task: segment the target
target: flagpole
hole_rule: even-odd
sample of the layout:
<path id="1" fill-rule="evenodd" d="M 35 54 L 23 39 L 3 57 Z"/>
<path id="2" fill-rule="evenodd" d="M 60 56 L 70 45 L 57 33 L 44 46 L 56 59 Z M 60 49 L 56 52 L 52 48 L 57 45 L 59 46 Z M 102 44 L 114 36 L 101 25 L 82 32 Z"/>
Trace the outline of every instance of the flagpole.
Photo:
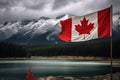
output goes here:
<path id="1" fill-rule="evenodd" d="M 112 4 L 111 7 L 111 11 L 110 9 L 111 13 L 111 17 L 110 22 L 111 20 L 110 32 L 110 66 L 111 64 L 110 68 L 111 80 L 113 80 L 112 71 L 113 62 L 112 53 Z"/>

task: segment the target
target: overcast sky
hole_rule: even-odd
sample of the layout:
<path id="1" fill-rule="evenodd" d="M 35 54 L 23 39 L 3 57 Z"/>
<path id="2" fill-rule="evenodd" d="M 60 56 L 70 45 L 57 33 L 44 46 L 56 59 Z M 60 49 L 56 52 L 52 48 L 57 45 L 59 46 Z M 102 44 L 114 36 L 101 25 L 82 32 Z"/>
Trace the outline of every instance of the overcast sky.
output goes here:
<path id="1" fill-rule="evenodd" d="M 37 19 L 42 16 L 44 16 L 54 18 L 58 16 L 66 14 L 70 14 L 80 16 L 86 14 L 103 9 L 109 7 L 112 3 L 113 5 L 113 13 L 116 15 L 120 14 L 120 0 L 0 0 L 0 22 L 2 22 L 14 20 L 32 19 Z"/>

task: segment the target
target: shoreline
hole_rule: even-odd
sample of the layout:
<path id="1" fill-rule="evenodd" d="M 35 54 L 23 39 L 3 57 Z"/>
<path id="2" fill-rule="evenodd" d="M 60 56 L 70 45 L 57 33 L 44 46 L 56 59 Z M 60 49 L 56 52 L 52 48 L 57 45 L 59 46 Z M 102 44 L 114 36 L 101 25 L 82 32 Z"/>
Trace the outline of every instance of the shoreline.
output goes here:
<path id="1" fill-rule="evenodd" d="M 80 79 L 81 80 L 111 80 L 111 74 L 109 72 L 108 74 L 100 75 L 91 76 L 78 78 L 78 80 Z M 112 73 L 112 79 L 115 80 L 120 80 L 120 75 L 119 77 L 120 73 L 120 72 L 115 72 L 117 73 Z"/>
<path id="2" fill-rule="evenodd" d="M 61 59 L 59 60 L 65 59 L 69 59 L 67 60 L 72 59 L 78 60 L 76 59 L 81 60 L 101 60 L 99 61 L 103 60 L 101 61 L 106 60 L 110 60 L 110 57 L 98 57 L 88 56 L 82 57 L 84 56 L 54 56 L 48 57 L 44 56 L 46 57 L 40 56 L 31 56 L 30 58 L 24 57 L 14 57 L 6 58 L 8 57 L 4 58 L 0 58 L 0 60 L 29 60 L 33 59 L 37 60 L 42 59 Z M 115 59 L 120 59 L 120 58 L 112 58 Z"/>
<path id="3" fill-rule="evenodd" d="M 70 77 L 60 76 L 50 76 L 38 78 L 38 80 L 111 80 L 111 74 L 109 72 L 108 74 L 98 75 L 91 76 L 79 77 L 74 77 L 68 76 Z M 115 72 L 117 73 L 112 73 L 112 79 L 115 80 L 120 80 L 120 75 L 119 77 L 120 73 L 120 72 Z"/>
<path id="4" fill-rule="evenodd" d="M 98 57 L 94 57 L 86 56 L 88 57 L 76 56 L 57 56 L 49 57 L 35 56 L 31 56 L 31 58 L 22 57 L 18 58 L 0 58 L 0 62 L 1 61 L 7 60 L 5 61 L 10 60 L 14 60 L 12 61 L 17 60 L 77 60 L 80 61 L 78 60 L 83 61 L 96 61 L 100 63 L 109 63 L 110 65 L 110 58 L 104 58 Z M 114 57 L 112 61 L 113 65 L 111 66 L 116 67 L 120 67 L 120 59 L 115 59 Z"/>

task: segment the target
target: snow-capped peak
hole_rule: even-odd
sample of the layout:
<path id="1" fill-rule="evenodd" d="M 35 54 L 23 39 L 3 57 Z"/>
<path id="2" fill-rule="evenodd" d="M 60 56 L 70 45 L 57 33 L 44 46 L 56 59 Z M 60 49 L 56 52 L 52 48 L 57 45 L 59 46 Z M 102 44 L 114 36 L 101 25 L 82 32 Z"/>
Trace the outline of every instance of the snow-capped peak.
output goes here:
<path id="1" fill-rule="evenodd" d="M 19 22 L 12 23 L 14 24 L 9 23 L 4 26 L 5 27 L 0 28 L 0 40 L 8 39 L 9 38 L 15 34 L 22 28 L 21 23 L 22 22 L 17 21 Z"/>

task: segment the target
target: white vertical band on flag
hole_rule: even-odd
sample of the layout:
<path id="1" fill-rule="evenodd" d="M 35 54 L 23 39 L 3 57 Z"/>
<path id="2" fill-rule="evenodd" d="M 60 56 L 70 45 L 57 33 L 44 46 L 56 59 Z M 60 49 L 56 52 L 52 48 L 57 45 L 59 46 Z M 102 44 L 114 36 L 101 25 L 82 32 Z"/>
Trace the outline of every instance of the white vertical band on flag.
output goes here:
<path id="1" fill-rule="evenodd" d="M 94 13 L 92 13 L 88 15 L 83 16 L 79 16 L 72 18 L 72 31 L 71 36 L 72 34 L 71 38 L 71 42 L 85 41 L 87 40 L 94 39 L 98 38 L 98 13 L 96 12 Z M 94 24 L 93 28 L 94 27 L 90 32 L 90 34 L 79 34 L 79 33 L 77 30 L 76 32 L 75 25 L 79 25 L 77 24 L 82 25 L 81 22 L 84 18 L 85 16 L 86 20 L 88 20 L 88 26 L 90 23 L 94 23 Z"/>

